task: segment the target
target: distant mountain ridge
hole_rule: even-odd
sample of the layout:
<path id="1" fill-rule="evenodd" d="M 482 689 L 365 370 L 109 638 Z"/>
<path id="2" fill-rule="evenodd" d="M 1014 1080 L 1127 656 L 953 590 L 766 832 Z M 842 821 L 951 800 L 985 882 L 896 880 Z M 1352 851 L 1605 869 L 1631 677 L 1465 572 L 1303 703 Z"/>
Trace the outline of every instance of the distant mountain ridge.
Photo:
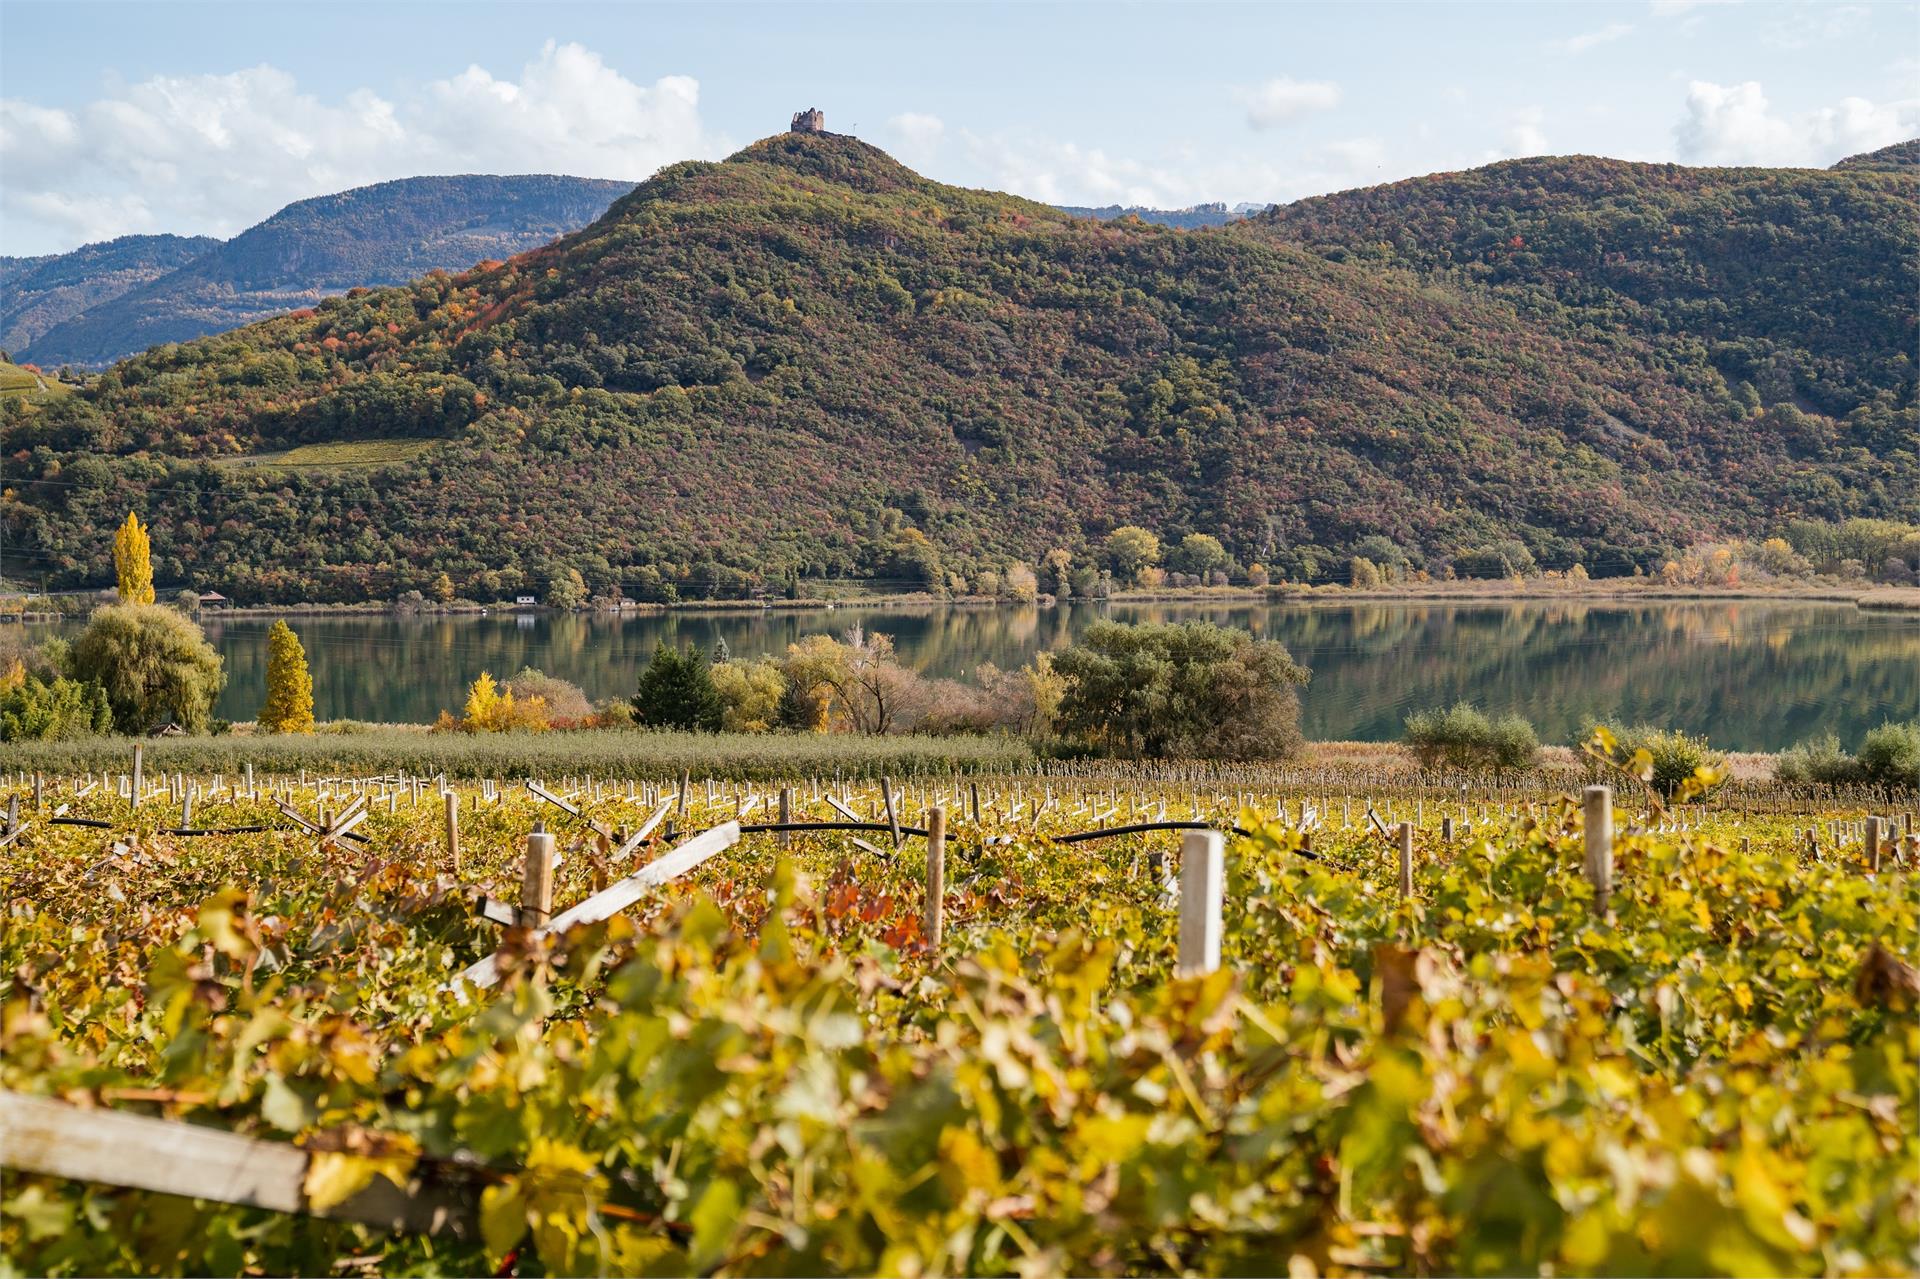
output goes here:
<path id="1" fill-rule="evenodd" d="M 70 364 L 93 369 L 158 344 L 185 341 L 225 330 L 353 288 L 397 284 L 436 270 L 464 270 L 481 261 L 511 257 L 594 221 L 632 183 L 549 175 L 504 176 L 464 175 L 403 179 L 296 202 L 227 242 L 139 236 L 192 246 L 200 251 L 175 250 L 173 266 L 114 290 L 42 327 L 7 347 L 14 356 L 48 367 Z M 34 271 L 84 273 L 90 251 L 126 244 L 118 241 L 50 259 Z M 0 276 L 0 318 L 26 305 L 22 282 Z"/>
<path id="2" fill-rule="evenodd" d="M 941 588 L 1060 552 L 1090 571 L 1113 527 L 1138 523 L 1173 545 L 1195 531 L 1291 580 L 1322 579 L 1353 555 L 1403 557 L 1442 573 L 1459 561 L 1633 573 L 1707 537 L 1768 535 L 1792 517 L 1920 516 L 1920 462 L 1911 357 L 1920 202 L 1911 179 L 1872 170 L 1694 170 L 1574 157 L 1515 162 L 1306 202 L 1195 234 L 1128 219 L 1095 221 L 1014 196 L 937 184 L 854 138 L 782 133 L 724 160 L 669 165 L 580 231 L 498 264 L 325 299 L 315 307 L 121 361 L 82 392 L 5 410 L 6 541 L 60 585 L 111 581 L 107 535 L 131 505 L 153 516 L 157 573 L 249 601 L 387 599 L 447 574 L 462 595 L 493 600 L 577 571 L 592 590 L 742 594 L 806 578 L 883 577 Z"/>
<path id="3" fill-rule="evenodd" d="M 109 303 L 130 291 L 178 269 L 223 243 L 209 236 L 128 235 L 59 254 L 34 257 L 0 257 L 0 348 L 18 357 L 42 335 L 94 307 Z"/>
<path id="4" fill-rule="evenodd" d="M 1153 224 L 1183 229 L 1226 225 L 1265 210 L 1271 206 L 1264 204 L 1242 203 L 1230 206 L 1223 202 L 1200 203 L 1184 209 L 1167 210 L 1142 206 L 1056 206 L 1069 215 L 1105 221 L 1131 216 Z"/>

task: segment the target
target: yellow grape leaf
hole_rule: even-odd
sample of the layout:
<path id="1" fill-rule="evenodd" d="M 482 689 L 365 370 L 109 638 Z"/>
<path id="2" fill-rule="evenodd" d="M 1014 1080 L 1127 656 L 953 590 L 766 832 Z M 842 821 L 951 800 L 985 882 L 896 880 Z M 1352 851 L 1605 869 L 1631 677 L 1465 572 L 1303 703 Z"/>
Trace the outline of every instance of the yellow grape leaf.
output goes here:
<path id="1" fill-rule="evenodd" d="M 525 1237 L 528 1229 L 527 1208 L 522 1189 L 516 1178 L 486 1187 L 481 1194 L 479 1220 L 483 1242 L 490 1258 L 498 1262 Z"/>
<path id="2" fill-rule="evenodd" d="M 309 1206 L 314 1212 L 322 1212 L 343 1202 L 366 1188 L 376 1176 L 385 1175 L 396 1187 L 405 1188 L 417 1159 L 417 1152 L 405 1151 L 377 1156 L 369 1156 L 318 1150 L 310 1155 L 303 1191 Z"/>
<path id="3" fill-rule="evenodd" d="M 741 1209 L 741 1200 L 738 1188 L 729 1180 L 717 1178 L 710 1182 L 690 1214 L 689 1221 L 694 1229 L 689 1250 L 692 1269 L 702 1270 L 720 1259 L 733 1232 Z"/>

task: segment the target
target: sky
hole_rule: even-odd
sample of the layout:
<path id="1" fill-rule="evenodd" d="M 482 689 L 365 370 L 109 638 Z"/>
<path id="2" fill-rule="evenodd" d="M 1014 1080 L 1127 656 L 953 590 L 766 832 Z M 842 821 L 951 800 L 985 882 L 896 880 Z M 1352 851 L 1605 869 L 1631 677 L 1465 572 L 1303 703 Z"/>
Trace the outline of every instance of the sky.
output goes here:
<path id="1" fill-rule="evenodd" d="M 1065 204 L 1182 207 L 1203 201 L 1276 202 L 1523 155 L 1580 153 L 1676 163 L 1816 166 L 1920 134 L 1920 3 L 1692 0 L 1585 3 L 734 4 L 405 2 L 0 0 L 0 255 L 45 254 L 128 233 L 233 235 L 295 200 L 411 174 L 552 172 L 638 181 L 675 160 L 721 158 L 817 105 L 831 131 L 856 133 L 932 178 Z"/>

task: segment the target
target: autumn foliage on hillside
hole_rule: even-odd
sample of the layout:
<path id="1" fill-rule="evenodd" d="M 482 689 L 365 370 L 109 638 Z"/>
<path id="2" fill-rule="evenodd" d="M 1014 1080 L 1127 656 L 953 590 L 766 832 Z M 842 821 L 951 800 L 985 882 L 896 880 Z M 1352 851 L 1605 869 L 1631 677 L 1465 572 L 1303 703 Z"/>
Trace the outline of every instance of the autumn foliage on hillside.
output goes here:
<path id="1" fill-rule="evenodd" d="M 1173 546 L 1194 532 L 1217 537 L 1236 565 L 1329 563 L 1381 535 L 1422 563 L 1516 542 L 1541 566 L 1650 562 L 1703 536 L 1769 532 L 1787 518 L 1918 515 L 1911 373 L 1890 352 L 1911 345 L 1911 190 L 1880 173 L 1751 176 L 1778 197 L 1739 196 L 1740 236 L 1806 271 L 1727 287 L 1724 305 L 1680 295 L 1688 260 L 1658 253 L 1645 268 L 1675 300 L 1655 306 L 1606 281 L 1637 274 L 1638 241 L 1586 263 L 1551 243 L 1574 230 L 1486 213 L 1498 239 L 1459 271 L 1376 247 L 1370 219 L 1336 253 L 1334 217 L 1286 232 L 1262 222 L 1194 232 L 1078 219 L 1017 198 L 936 185 L 850 137 L 780 135 L 722 162 L 670 165 L 582 232 L 502 264 L 329 299 L 309 311 L 136 357 L 113 368 L 88 395 L 5 411 L 6 535 L 59 585 L 101 580 L 100 530 L 144 496 L 154 505 L 156 576 L 204 583 L 242 600 L 389 598 L 448 576 L 460 594 L 490 600 L 576 571 L 593 593 L 643 579 L 728 594 L 818 577 L 904 577 L 932 586 L 1064 552 L 1084 561 L 1114 527 L 1138 524 Z M 1640 165 L 1613 175 L 1541 172 L 1535 183 L 1572 207 L 1651 224 L 1678 217 Z M 398 438 L 432 442 L 409 461 L 356 469 L 244 467 L 234 461 L 309 442 Z M 1832 311 L 1822 338 L 1802 321 Z"/>

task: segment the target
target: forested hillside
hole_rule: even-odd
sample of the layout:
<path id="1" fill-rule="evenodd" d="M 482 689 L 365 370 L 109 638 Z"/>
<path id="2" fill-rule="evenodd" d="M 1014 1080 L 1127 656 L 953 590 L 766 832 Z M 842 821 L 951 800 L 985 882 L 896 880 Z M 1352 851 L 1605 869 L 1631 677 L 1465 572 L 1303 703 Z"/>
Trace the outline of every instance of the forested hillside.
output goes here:
<path id="1" fill-rule="evenodd" d="M 1371 534 L 1430 564 L 1515 538 L 1543 565 L 1622 572 L 1707 533 L 1769 531 L 1787 516 L 1920 515 L 1910 411 L 1912 190 L 1884 174 L 1749 173 L 1725 197 L 1695 198 L 1684 175 L 1578 160 L 1463 174 L 1452 222 L 1505 232 L 1388 232 L 1389 217 L 1308 211 L 1198 232 L 1077 218 L 1037 203 L 930 183 L 850 137 L 782 134 L 720 162 L 669 166 L 580 233 L 503 263 L 336 298 L 288 316 L 123 361 L 85 395 L 7 413 L 7 543 L 63 585 L 105 580 L 108 529 L 134 507 L 153 523 L 157 575 L 253 600 L 386 598 L 448 575 L 459 593 L 489 600 L 575 569 L 592 589 L 676 582 L 684 594 L 779 587 L 797 576 L 889 575 L 934 585 L 1061 549 L 1083 564 L 1114 526 L 1216 534 L 1238 562 L 1311 577 Z M 1600 225 L 1727 248 L 1688 256 L 1575 246 L 1582 208 Z M 323 442 L 342 466 L 288 466 L 286 449 Z"/>
<path id="2" fill-rule="evenodd" d="M 1645 336 L 1677 378 L 1691 378 L 1710 368 L 1726 379 L 1744 405 L 1793 405 L 1812 414 L 1845 415 L 1867 407 L 1880 445 L 1893 446 L 1900 431 L 1886 414 L 1915 400 L 1916 298 L 1920 298 L 1920 170 L 1894 163 L 1902 148 L 1889 148 L 1828 171 L 1692 168 L 1577 157 L 1519 160 L 1297 202 L 1256 218 L 1251 225 L 1340 262 L 1408 267 L 1446 283 L 1501 289 L 1522 309 L 1589 330 Z"/>
<path id="3" fill-rule="evenodd" d="M 222 243 L 205 236 L 130 235 L 50 256 L 0 258 L 0 348 L 25 359 L 24 350 L 47 331 L 93 307 L 108 302 L 140 286 L 172 272 Z"/>
<path id="4" fill-rule="evenodd" d="M 306 304 L 352 287 L 404 283 L 433 270 L 463 270 L 484 259 L 509 257 L 594 221 L 631 183 L 544 175 L 502 177 L 470 176 L 409 178 L 301 201 L 224 243 L 211 240 L 173 269 L 43 328 L 15 354 L 49 368 L 67 363 L 94 368 L 156 344 L 189 340 Z"/>

